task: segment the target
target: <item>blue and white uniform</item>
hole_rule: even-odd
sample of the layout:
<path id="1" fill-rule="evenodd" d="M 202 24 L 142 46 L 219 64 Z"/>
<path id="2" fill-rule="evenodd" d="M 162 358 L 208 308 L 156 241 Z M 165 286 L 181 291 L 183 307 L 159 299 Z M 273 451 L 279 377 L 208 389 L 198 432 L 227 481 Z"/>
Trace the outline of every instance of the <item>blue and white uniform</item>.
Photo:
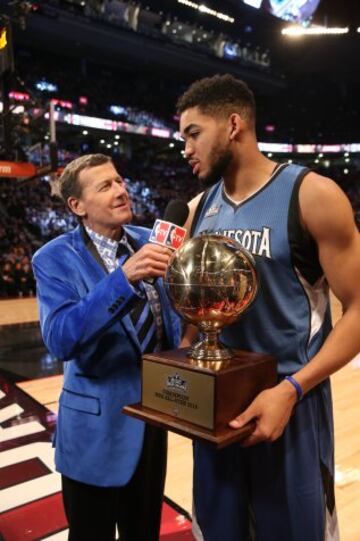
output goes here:
<path id="1" fill-rule="evenodd" d="M 333 541 L 338 539 L 338 534 L 334 496 L 333 427 L 330 381 L 326 380 L 308 393 L 297 406 L 281 438 L 273 443 L 262 443 L 246 449 L 236 444 L 218 452 L 207 445 L 196 442 L 194 446 L 194 531 L 196 539 L 208 541 L 247 541 L 252 538 L 258 541 Z M 230 347 L 272 354 L 277 359 L 279 379 L 297 372 L 318 352 L 331 329 L 328 287 L 319 262 L 315 242 L 303 229 L 300 223 L 298 195 L 301 182 L 308 170 L 296 165 L 281 164 L 264 186 L 241 203 L 236 203 L 227 195 L 222 180 L 210 189 L 194 226 L 194 234 L 209 233 L 221 234 L 238 240 L 255 257 L 260 283 L 258 296 L 253 305 L 233 324 L 224 329 L 221 336 L 223 343 Z"/>

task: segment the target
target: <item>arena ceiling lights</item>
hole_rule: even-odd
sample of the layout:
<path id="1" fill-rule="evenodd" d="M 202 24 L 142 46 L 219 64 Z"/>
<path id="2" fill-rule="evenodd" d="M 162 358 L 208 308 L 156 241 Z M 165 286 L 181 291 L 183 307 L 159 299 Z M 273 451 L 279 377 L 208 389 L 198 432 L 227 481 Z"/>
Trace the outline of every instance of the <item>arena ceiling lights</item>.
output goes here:
<path id="1" fill-rule="evenodd" d="M 243 0 L 244 3 L 248 5 L 257 9 L 261 8 L 262 0 Z"/>
<path id="2" fill-rule="evenodd" d="M 179 4 L 186 5 L 184 6 L 190 7 L 202 13 L 213 16 L 226 22 L 232 23 L 236 22 L 234 18 L 226 14 L 217 11 L 213 9 L 209 8 L 204 4 L 199 4 L 195 2 L 188 0 L 177 0 Z"/>
<path id="3" fill-rule="evenodd" d="M 305 27 L 295 25 L 297 26 L 290 26 L 286 28 L 282 29 L 281 33 L 290 37 L 295 37 L 293 38 L 312 35 L 341 35 L 349 33 L 349 27 L 331 27 L 313 26 Z"/>
<path id="4" fill-rule="evenodd" d="M 120 139 L 119 133 L 128 133 L 145 136 L 149 136 L 167 139 L 172 139 L 178 141 L 183 141 L 180 132 L 164 128 L 157 128 L 109 119 L 55 111 L 54 114 L 54 119 L 58 122 L 82 128 L 96 129 L 106 131 L 119 132 L 113 137 Z M 322 153 L 326 154 L 353 153 L 360 154 L 360 143 L 330 144 L 303 144 L 281 143 L 259 142 L 258 144 L 260 151 L 269 153 L 282 154 L 291 154 L 295 153 L 304 154 L 309 154 Z M 12 110 L 13 114 L 24 112 L 23 105 L 21 111 L 16 108 Z M 47 121 L 50 117 L 48 112 L 43 116 Z M 3 176 L 12 176 L 10 175 L 5 175 L 8 171 L 7 169 L 3 171 Z M 4 105 L 0 100 L 0 113 Z M 101 139 L 100 143 L 105 145 L 105 139 Z"/>

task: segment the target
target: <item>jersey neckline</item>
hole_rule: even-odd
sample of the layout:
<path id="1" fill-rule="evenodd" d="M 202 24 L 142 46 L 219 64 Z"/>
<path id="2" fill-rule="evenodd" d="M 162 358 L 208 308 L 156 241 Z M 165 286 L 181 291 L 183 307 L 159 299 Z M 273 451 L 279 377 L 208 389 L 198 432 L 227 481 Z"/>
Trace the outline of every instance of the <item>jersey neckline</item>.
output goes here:
<path id="1" fill-rule="evenodd" d="M 234 201 L 226 192 L 225 189 L 224 181 L 222 178 L 222 195 L 226 202 L 231 205 L 234 209 L 238 209 L 245 204 L 258 195 L 272 183 L 278 176 L 289 164 L 287 163 L 277 163 L 270 176 L 268 180 L 260 187 L 254 192 L 243 200 L 239 202 Z"/>

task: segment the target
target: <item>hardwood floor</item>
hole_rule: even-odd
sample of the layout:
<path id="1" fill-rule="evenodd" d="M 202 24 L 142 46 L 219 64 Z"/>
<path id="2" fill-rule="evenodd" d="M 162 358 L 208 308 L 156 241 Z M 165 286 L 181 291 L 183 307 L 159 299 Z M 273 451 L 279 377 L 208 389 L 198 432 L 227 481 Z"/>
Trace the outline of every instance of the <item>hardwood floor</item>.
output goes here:
<path id="1" fill-rule="evenodd" d="M 335 450 L 336 468 L 336 488 L 337 508 L 342 541 L 358 541 L 360 537 L 360 518 L 359 513 L 360 489 L 360 356 L 332 377 L 334 409 L 336 446 Z M 180 436 L 170 433 L 168 471 L 165 494 L 191 514 L 192 460 L 191 441 Z M 53 411 L 57 412 L 57 402 L 62 382 L 62 376 L 54 376 L 25 382 L 18 384 L 21 388 Z M 332 301 L 333 319 L 337 320 L 341 312 L 339 304 L 334 298 Z"/>
<path id="2" fill-rule="evenodd" d="M 38 310 L 36 298 L 32 297 L 33 298 L 8 299 L 0 300 L 0 326 L 7 325 L 27 323 L 39 321 Z"/>

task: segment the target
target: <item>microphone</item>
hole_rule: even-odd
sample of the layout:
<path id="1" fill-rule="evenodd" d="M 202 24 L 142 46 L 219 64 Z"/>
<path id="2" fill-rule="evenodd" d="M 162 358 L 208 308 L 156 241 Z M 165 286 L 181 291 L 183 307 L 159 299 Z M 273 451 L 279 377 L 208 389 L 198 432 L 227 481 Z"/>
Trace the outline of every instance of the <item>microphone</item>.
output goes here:
<path id="1" fill-rule="evenodd" d="M 180 199 L 174 199 L 169 202 L 165 210 L 164 215 L 164 220 L 172 223 L 182 227 L 184 225 L 189 214 L 189 208 L 186 202 Z"/>
<path id="2" fill-rule="evenodd" d="M 149 242 L 164 246 L 173 250 L 178 249 L 182 244 L 186 235 L 186 229 L 182 227 L 186 221 L 189 214 L 189 209 L 187 204 L 182 200 L 177 199 L 169 201 L 164 213 L 164 220 L 158 219 L 155 222 L 149 238 Z M 150 277 L 143 280 L 152 285 L 153 285 L 157 277 Z"/>
<path id="3" fill-rule="evenodd" d="M 182 244 L 186 235 L 186 229 L 182 228 L 189 214 L 189 209 L 187 204 L 182 200 L 176 199 L 170 201 L 166 207 L 163 220 L 158 219 L 156 220 L 150 235 L 149 241 L 157 244 L 165 246 L 173 250 L 178 249 Z"/>

